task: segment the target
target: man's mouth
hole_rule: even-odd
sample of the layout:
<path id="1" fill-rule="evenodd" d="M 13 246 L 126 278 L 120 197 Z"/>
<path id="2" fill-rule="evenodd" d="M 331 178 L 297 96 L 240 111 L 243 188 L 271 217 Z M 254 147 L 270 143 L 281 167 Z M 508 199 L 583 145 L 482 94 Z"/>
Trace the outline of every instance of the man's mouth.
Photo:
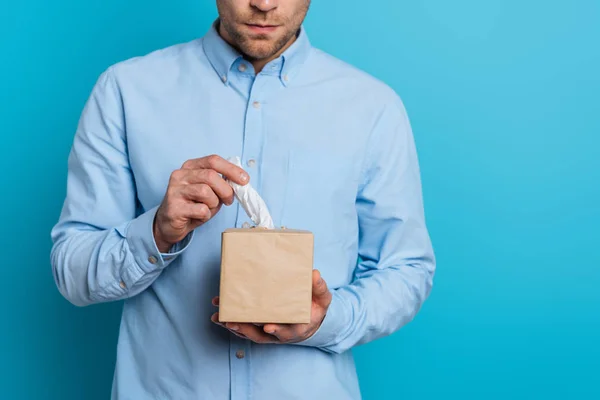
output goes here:
<path id="1" fill-rule="evenodd" d="M 278 25 L 258 24 L 246 24 L 246 25 L 252 32 L 262 34 L 266 34 L 274 32 L 279 26 Z"/>

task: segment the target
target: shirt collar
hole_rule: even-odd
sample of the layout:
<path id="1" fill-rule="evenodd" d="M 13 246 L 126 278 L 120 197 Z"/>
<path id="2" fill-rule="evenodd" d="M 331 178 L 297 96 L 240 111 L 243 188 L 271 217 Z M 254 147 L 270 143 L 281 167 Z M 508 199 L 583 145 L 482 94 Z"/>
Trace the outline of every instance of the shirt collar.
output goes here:
<path id="1" fill-rule="evenodd" d="M 204 51 L 209 61 L 221 80 L 227 85 L 229 81 L 229 76 L 232 68 L 243 56 L 220 36 L 217 30 L 219 20 L 217 19 L 211 26 L 209 30 L 203 39 L 202 43 Z M 307 35 L 303 26 L 301 25 L 298 36 L 292 45 L 284 51 L 278 59 L 273 60 L 265 66 L 265 70 L 274 65 L 281 65 L 278 72 L 279 78 L 286 87 L 296 75 L 300 67 L 304 62 L 310 53 L 311 45 Z"/>

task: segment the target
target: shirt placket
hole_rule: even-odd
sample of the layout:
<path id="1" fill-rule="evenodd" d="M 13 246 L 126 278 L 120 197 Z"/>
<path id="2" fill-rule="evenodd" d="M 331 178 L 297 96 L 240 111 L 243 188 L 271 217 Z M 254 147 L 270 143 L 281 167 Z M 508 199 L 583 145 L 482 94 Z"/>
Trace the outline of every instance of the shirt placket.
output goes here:
<path id="1" fill-rule="evenodd" d="M 248 93 L 247 99 L 241 159 L 242 167 L 249 173 L 251 185 L 259 191 L 260 185 L 261 150 L 263 141 L 263 105 L 264 93 L 268 77 L 259 74 L 253 79 L 247 76 L 238 77 L 234 83 L 241 93 Z M 247 400 L 251 398 L 251 341 L 231 335 L 229 352 L 230 360 L 231 400 Z M 249 227 L 252 223 L 238 201 L 236 227 Z M 234 66 L 234 70 L 243 73 L 250 67 L 243 63 Z"/>

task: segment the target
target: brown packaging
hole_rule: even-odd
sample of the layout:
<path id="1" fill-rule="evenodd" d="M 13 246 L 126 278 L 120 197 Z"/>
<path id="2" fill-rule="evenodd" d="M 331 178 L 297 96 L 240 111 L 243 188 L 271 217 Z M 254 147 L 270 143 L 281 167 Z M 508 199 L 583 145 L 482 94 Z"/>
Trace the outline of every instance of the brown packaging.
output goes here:
<path id="1" fill-rule="evenodd" d="M 314 239 L 311 232 L 291 229 L 234 228 L 225 230 L 222 234 L 220 295 L 219 304 L 219 322 L 260 323 L 309 323 L 311 314 L 313 254 Z"/>

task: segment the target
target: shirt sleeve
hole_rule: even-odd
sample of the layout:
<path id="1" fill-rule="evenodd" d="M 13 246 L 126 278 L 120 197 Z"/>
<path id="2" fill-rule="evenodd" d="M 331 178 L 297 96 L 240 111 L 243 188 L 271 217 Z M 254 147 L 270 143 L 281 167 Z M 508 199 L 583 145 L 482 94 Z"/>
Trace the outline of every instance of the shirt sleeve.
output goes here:
<path id="1" fill-rule="evenodd" d="M 193 231 L 166 253 L 160 253 L 154 240 L 153 223 L 158 206 L 142 212 L 138 203 L 133 175 L 128 160 L 127 144 L 124 129 L 123 107 L 118 86 L 111 67 L 99 77 L 83 110 L 68 159 L 67 193 L 58 222 L 51 231 L 52 246 L 51 261 L 55 282 L 61 294 L 72 303 L 78 306 L 118 300 L 133 296 L 147 288 L 174 259 L 186 249 L 193 237 Z"/>
<path id="2" fill-rule="evenodd" d="M 332 301 L 320 328 L 308 339 L 297 344 L 316 347 L 331 353 L 341 353 L 355 346 L 369 342 L 397 331 L 413 319 L 430 293 L 435 269 L 435 260 L 424 216 L 420 174 L 416 150 L 411 127 L 400 99 L 396 98 L 380 115 L 372 132 L 366 156 L 362 183 L 359 189 L 356 200 L 359 228 L 359 259 L 352 283 L 332 290 Z"/>

